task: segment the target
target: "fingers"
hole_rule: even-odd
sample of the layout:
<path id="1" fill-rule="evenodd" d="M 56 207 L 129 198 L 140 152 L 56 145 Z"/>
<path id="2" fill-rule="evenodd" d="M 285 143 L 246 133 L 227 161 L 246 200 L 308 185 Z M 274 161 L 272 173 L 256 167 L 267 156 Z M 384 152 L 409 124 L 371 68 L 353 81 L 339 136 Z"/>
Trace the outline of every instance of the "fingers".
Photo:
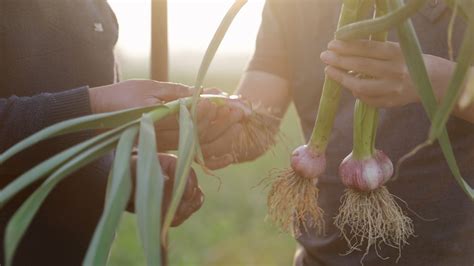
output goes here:
<path id="1" fill-rule="evenodd" d="M 355 97 L 365 96 L 363 97 L 371 97 L 382 96 L 387 94 L 386 84 L 385 80 L 373 79 L 362 79 L 349 74 L 345 71 L 338 69 L 334 67 L 328 66 L 325 70 L 327 75 L 332 79 L 341 84 L 345 88 L 350 90 Z"/>
<path id="2" fill-rule="evenodd" d="M 218 108 L 216 104 L 206 99 L 202 99 L 204 100 L 199 101 L 197 108 L 197 124 L 199 135 L 201 136 L 204 131 L 208 129 L 212 121 L 214 121 L 216 117 Z"/>
<path id="3" fill-rule="evenodd" d="M 234 125 L 240 122 L 243 118 L 244 114 L 241 109 L 236 108 L 225 105 L 219 107 L 216 115 L 214 120 L 212 120 L 210 124 L 201 131 L 201 141 L 204 143 L 208 143 L 216 140 L 219 138 L 228 130 Z"/>
<path id="4" fill-rule="evenodd" d="M 179 142 L 179 132 L 176 128 L 176 130 L 162 130 L 157 132 L 156 135 L 158 150 L 159 151 L 165 151 L 176 150 L 178 146 Z"/>
<path id="5" fill-rule="evenodd" d="M 395 66 L 393 62 L 381 60 L 356 56 L 351 56 L 338 54 L 333 51 L 328 51 L 321 52 L 320 58 L 325 64 L 345 70 L 352 70 L 358 73 L 361 73 L 373 77 L 379 77 L 396 76 L 399 68 L 397 64 Z"/>
<path id="6" fill-rule="evenodd" d="M 191 169 L 189 174 L 188 177 L 186 185 L 183 193 L 182 200 L 184 202 L 188 200 L 192 199 L 198 188 L 198 182 L 197 177 L 193 169 Z"/>
<path id="7" fill-rule="evenodd" d="M 342 55 L 348 55 L 371 58 L 375 59 L 384 60 L 388 60 L 396 58 L 402 58 L 402 54 L 398 43 L 392 42 L 384 42 L 369 40 L 362 40 L 346 41 L 334 40 L 328 43 L 328 49 Z"/>
<path id="8" fill-rule="evenodd" d="M 205 88 L 202 93 L 203 94 L 221 95 L 228 95 L 228 94 L 220 89 L 216 88 Z"/>
<path id="9" fill-rule="evenodd" d="M 178 99 L 179 98 L 187 97 L 192 95 L 191 88 L 183 84 L 173 83 L 164 82 L 150 81 L 154 83 L 150 86 L 150 91 L 151 95 L 161 100 L 166 102 Z"/>
<path id="10" fill-rule="evenodd" d="M 162 82 L 149 80 L 143 80 L 144 85 L 149 89 L 151 96 L 152 96 L 166 102 L 174 100 L 181 98 L 188 97 L 193 95 L 194 89 L 186 85 L 177 83 Z M 221 89 L 216 88 L 203 89 L 203 94 L 227 95 Z"/>
<path id="11" fill-rule="evenodd" d="M 220 169 L 226 167 L 230 165 L 234 162 L 234 156 L 230 154 L 225 154 L 224 156 L 216 157 L 205 158 L 205 166 L 211 170 L 215 170 Z"/>
<path id="12" fill-rule="evenodd" d="M 197 110 L 197 118 L 198 130 L 199 134 L 201 143 L 208 143 L 216 140 L 222 136 L 229 128 L 243 119 L 244 113 L 239 109 L 235 107 L 224 105 L 219 106 L 216 104 L 206 99 L 204 99 L 199 102 Z"/>
<path id="13" fill-rule="evenodd" d="M 328 45 L 329 50 L 322 53 L 321 56 L 322 61 L 327 64 L 326 71 L 327 75 L 351 91 L 353 95 L 370 105 L 378 107 L 392 107 L 399 106 L 418 101 L 418 97 L 414 88 L 400 49 L 398 43 L 388 42 L 380 42 L 368 40 L 346 41 L 331 41 Z M 348 69 L 356 73 L 361 74 L 369 77 L 360 77 L 347 73 Z"/>
<path id="14" fill-rule="evenodd" d="M 179 119 L 177 115 L 172 115 L 163 119 L 156 124 L 157 134 L 157 138 L 158 146 L 160 150 L 169 150 L 176 149 L 178 145 L 179 135 Z M 200 101 L 199 101 L 197 109 L 197 120 L 198 128 L 197 128 L 199 135 L 210 127 L 211 123 L 216 120 L 217 110 L 217 105 L 205 99 Z"/>
<path id="15" fill-rule="evenodd" d="M 203 129 L 208 127 L 211 122 L 215 120 L 218 106 L 207 99 L 203 99 L 198 102 L 197 113 L 198 129 Z M 171 115 L 166 117 L 159 121 L 156 125 L 156 130 L 177 130 L 179 127 L 179 119 L 178 115 Z"/>
<path id="16" fill-rule="evenodd" d="M 417 95 L 412 92 L 405 90 L 405 86 L 398 80 L 382 79 L 368 79 L 358 78 L 334 67 L 328 66 L 326 69 L 326 74 L 332 79 L 333 79 L 339 83 L 345 88 L 350 90 L 354 96 L 369 105 L 376 107 L 390 108 L 392 107 L 404 105 L 408 103 L 413 102 Z"/>
<path id="17" fill-rule="evenodd" d="M 170 115 L 162 119 L 155 124 L 155 128 L 158 130 L 177 130 L 179 127 L 179 120 L 178 115 Z"/>
<path id="18" fill-rule="evenodd" d="M 390 94 L 386 94 L 388 95 L 377 97 L 372 97 L 362 96 L 358 97 L 361 101 L 371 106 L 373 106 L 379 108 L 391 108 L 405 105 L 413 101 L 409 100 L 408 101 L 406 97 L 401 97 L 398 95 Z"/>
<path id="19" fill-rule="evenodd" d="M 175 215 L 173 219 L 172 226 L 177 226 L 181 224 L 191 216 L 195 212 L 202 206 L 204 200 L 204 196 L 201 190 L 198 185 L 197 177 L 192 167 L 188 176 L 184 191 L 180 202 L 176 211 Z"/>
<path id="20" fill-rule="evenodd" d="M 358 97 L 361 101 L 371 106 L 379 108 L 391 108 L 396 106 L 399 105 L 398 101 L 396 98 L 384 97 L 373 97 L 362 96 Z"/>
<path id="21" fill-rule="evenodd" d="M 219 106 L 206 99 L 204 99 L 198 103 L 197 114 L 197 128 L 201 143 L 204 144 L 216 141 L 217 139 L 222 137 L 229 129 L 243 119 L 244 113 L 238 108 L 225 105 Z M 156 126 L 157 132 L 157 140 L 158 146 L 160 151 L 169 150 L 173 150 L 177 148 L 179 139 L 179 133 L 178 118 L 175 116 L 170 116 L 158 122 Z M 221 142 L 225 146 L 230 144 Z"/>
<path id="22" fill-rule="evenodd" d="M 203 128 L 203 131 L 201 131 L 201 141 L 204 143 L 208 143 L 215 139 L 232 125 L 232 123 L 229 123 L 229 118 L 231 113 L 231 109 L 227 106 L 222 106 L 218 110 L 214 120 L 210 122 L 209 126 L 211 127 L 209 128 Z"/>
<path id="23" fill-rule="evenodd" d="M 177 161 L 177 157 L 175 155 L 169 154 L 160 153 L 158 156 L 163 173 L 167 176 L 173 178 L 175 173 L 175 169 Z"/>
<path id="24" fill-rule="evenodd" d="M 196 187 L 192 196 L 189 200 L 182 200 L 178 208 L 175 216 L 171 225 L 174 227 L 179 226 L 193 214 L 200 209 L 204 201 L 204 195 L 199 187 Z"/>
<path id="25" fill-rule="evenodd" d="M 217 139 L 214 142 L 206 143 L 201 146 L 204 158 L 217 157 L 223 156 L 227 154 L 232 154 L 233 150 L 233 145 L 235 140 L 242 132 L 242 124 L 235 124 L 232 126 Z"/>
<path id="26" fill-rule="evenodd" d="M 204 200 L 204 196 L 198 185 L 197 176 L 192 168 L 187 178 L 187 182 L 180 202 L 171 226 L 177 226 L 184 222 L 187 219 L 202 206 Z M 159 154 L 159 158 L 163 173 L 167 177 L 165 184 L 163 207 L 163 216 L 168 210 L 172 198 L 174 183 L 175 168 L 177 163 L 177 159 L 176 156 L 168 154 Z"/>

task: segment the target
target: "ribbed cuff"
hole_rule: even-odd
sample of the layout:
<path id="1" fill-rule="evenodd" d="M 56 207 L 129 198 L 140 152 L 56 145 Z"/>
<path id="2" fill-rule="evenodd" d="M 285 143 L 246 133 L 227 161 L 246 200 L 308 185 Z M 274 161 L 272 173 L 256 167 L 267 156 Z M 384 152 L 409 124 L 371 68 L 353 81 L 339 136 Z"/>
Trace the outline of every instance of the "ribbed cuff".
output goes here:
<path id="1" fill-rule="evenodd" d="M 49 100 L 49 109 L 47 121 L 45 121 L 47 125 L 50 125 L 61 121 L 91 114 L 91 110 L 89 94 L 87 85 L 79 88 L 73 89 L 58 93 L 52 94 Z"/>

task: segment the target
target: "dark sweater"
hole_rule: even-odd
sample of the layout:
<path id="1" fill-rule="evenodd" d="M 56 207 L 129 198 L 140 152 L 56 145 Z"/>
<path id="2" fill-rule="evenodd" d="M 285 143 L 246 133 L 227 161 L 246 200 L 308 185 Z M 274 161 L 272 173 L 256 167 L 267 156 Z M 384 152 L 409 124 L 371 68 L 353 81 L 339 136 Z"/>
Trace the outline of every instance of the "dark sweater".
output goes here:
<path id="1" fill-rule="evenodd" d="M 118 28 L 114 14 L 105 0 L 0 0 L 0 153 L 17 142 L 45 127 L 63 120 L 91 114 L 87 88 L 114 83 L 116 76 L 113 49 L 118 36 Z M 59 185 L 48 198 L 42 207 L 18 249 L 15 259 L 15 265 L 79 265 L 85 252 L 101 211 L 109 166 L 110 156 L 107 156 L 97 162 L 80 170 Z M 77 143 L 91 134 L 86 132 L 57 138 L 51 141 L 46 141 L 16 156 L 0 166 L 0 186 L 3 187 L 26 170 L 55 153 Z M 3 235 L 5 226 L 13 213 L 36 186 L 32 186 L 0 210 L 0 258 L 3 264 Z"/>
<path id="2" fill-rule="evenodd" d="M 434 221 L 426 221 L 407 211 L 414 222 L 416 236 L 409 239 L 410 245 L 405 246 L 400 260 L 397 264 L 398 250 L 390 247 L 382 247 L 378 254 L 389 259 L 382 261 L 373 250 L 364 258 L 364 265 L 446 265 L 466 266 L 474 264 L 474 205 L 457 184 L 451 174 L 439 146 L 434 144 L 406 161 L 397 180 L 386 184 L 390 192 L 406 201 L 409 207 L 420 215 Z M 335 31 L 342 0 L 267 0 L 258 37 L 256 51 L 248 69 L 269 72 L 287 79 L 292 90 L 292 97 L 298 112 L 305 135 L 309 137 L 314 123 L 324 78 L 324 65 L 319 58 L 320 53 L 325 50 Z M 320 189 L 319 204 L 325 212 L 326 235 L 319 235 L 315 232 L 304 234 L 298 239 L 301 248 L 296 259 L 296 265 L 358 265 L 363 252 L 355 252 L 341 257 L 348 249 L 346 242 L 333 224 L 333 218 L 337 214 L 344 188 L 338 176 L 338 166 L 342 160 L 352 150 L 352 138 L 354 98 L 348 90 L 343 90 L 339 108 L 327 151 L 327 171 L 319 180 L 318 185 Z M 395 163 L 404 154 L 426 139 L 430 123 L 421 105 L 417 103 L 394 108 L 380 110 L 376 148 L 383 150 Z M 423 49 L 425 53 L 447 58 L 447 27 L 451 14 L 442 1 L 428 1 L 427 5 L 412 18 Z M 447 126 L 452 143 L 462 174 L 470 184 L 474 186 L 474 125 L 452 116 Z M 457 21 L 453 34 L 453 41 L 456 53 L 460 44 L 465 26 L 463 22 Z"/>

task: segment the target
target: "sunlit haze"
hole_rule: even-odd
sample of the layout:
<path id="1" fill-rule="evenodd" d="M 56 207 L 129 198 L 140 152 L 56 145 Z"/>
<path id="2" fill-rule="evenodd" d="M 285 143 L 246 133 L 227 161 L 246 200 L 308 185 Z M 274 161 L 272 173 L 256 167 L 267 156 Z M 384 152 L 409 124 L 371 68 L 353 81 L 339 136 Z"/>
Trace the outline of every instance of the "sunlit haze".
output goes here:
<path id="1" fill-rule="evenodd" d="M 169 42 L 170 54 L 193 51 L 199 52 L 204 51 L 220 21 L 234 0 L 168 0 Z M 146 56 L 149 50 L 150 38 L 150 0 L 108 0 L 118 17 L 120 28 L 120 38 L 118 47 L 130 56 Z M 249 53 L 254 47 L 255 36 L 260 22 L 263 0 L 250 0 L 241 11 L 230 28 L 219 50 L 220 53 Z"/>

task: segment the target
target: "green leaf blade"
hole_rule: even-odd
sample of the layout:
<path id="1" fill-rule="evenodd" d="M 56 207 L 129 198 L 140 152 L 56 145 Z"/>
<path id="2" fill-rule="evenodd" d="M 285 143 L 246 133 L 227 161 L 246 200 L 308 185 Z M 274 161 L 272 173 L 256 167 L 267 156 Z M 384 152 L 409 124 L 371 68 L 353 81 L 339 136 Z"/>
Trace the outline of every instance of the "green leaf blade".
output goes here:
<path id="1" fill-rule="evenodd" d="M 418 94 L 421 98 L 422 104 L 431 122 L 437 109 L 437 103 L 426 68 L 423 61 L 421 47 L 410 19 L 409 19 L 397 27 L 400 41 L 400 45 L 406 61 L 408 69 L 417 90 Z M 462 177 L 454 155 L 447 131 L 444 127 L 438 140 L 449 167 L 455 179 L 466 194 L 474 202 L 474 191 Z M 390 0 L 391 8 L 402 6 L 402 0 Z"/>
<path id="2" fill-rule="evenodd" d="M 4 241 L 6 265 L 12 265 L 14 254 L 17 247 L 27 229 L 35 215 L 46 198 L 53 188 L 62 180 L 75 171 L 95 160 L 106 154 L 112 150 L 117 139 L 118 138 L 111 138 L 83 152 L 60 167 L 32 194 L 28 198 L 15 213 L 9 222 L 6 228 Z"/>
<path id="3" fill-rule="evenodd" d="M 456 5 L 457 6 L 461 12 L 461 17 L 466 21 L 471 20 L 469 19 L 474 19 L 473 8 L 474 10 L 474 4 L 472 0 L 444 0 L 445 3 L 452 9 L 454 9 Z"/>
<path id="4" fill-rule="evenodd" d="M 150 116 L 146 114 L 141 119 L 139 142 L 138 147 L 137 174 L 136 181 L 135 206 L 135 210 L 139 227 L 140 237 L 147 261 L 147 265 L 160 265 L 161 261 L 161 211 L 163 199 L 164 183 L 165 178 L 162 172 L 161 166 L 157 158 L 157 149 L 155 132 L 153 122 Z"/>
<path id="5" fill-rule="evenodd" d="M 105 201 L 106 203 L 100 220 L 97 226 L 82 265 L 92 266 L 99 265 L 106 265 L 111 246 L 122 215 L 127 205 L 131 193 L 132 185 L 130 167 L 130 158 L 135 140 L 138 130 L 136 126 L 127 129 L 121 136 L 117 148 L 112 170 L 112 175 L 111 184 Z"/>
<path id="6" fill-rule="evenodd" d="M 55 124 L 39 131 L 14 145 L 0 155 L 0 165 L 13 156 L 21 151 L 38 143 L 46 139 L 66 134 L 85 130 L 100 129 L 104 129 L 117 127 L 139 118 L 144 113 L 157 109 L 163 109 L 168 107 L 162 105 L 156 105 L 154 106 L 150 106 L 138 108 L 134 108 L 115 112 L 98 114 L 81 117 L 68 120 Z"/>
<path id="7" fill-rule="evenodd" d="M 178 160 L 176 168 L 174 180 L 173 195 L 171 202 L 165 217 L 162 232 L 162 241 L 164 244 L 164 239 L 170 227 L 177 209 L 181 200 L 187 182 L 187 178 L 191 169 L 191 165 L 196 152 L 196 139 L 194 133 L 195 128 L 190 113 L 183 101 L 180 106 L 179 135 Z"/>
<path id="8" fill-rule="evenodd" d="M 0 206 L 4 205 L 9 200 L 16 194 L 23 189 L 44 176 L 52 172 L 56 168 L 81 152 L 101 142 L 113 137 L 118 139 L 117 135 L 135 123 L 131 122 L 96 136 L 88 140 L 82 142 L 74 146 L 55 155 L 24 173 L 9 184 L 0 191 Z"/>
<path id="9" fill-rule="evenodd" d="M 429 140 L 435 140 L 441 133 L 446 124 L 447 121 L 462 91 L 464 81 L 468 73 L 474 58 L 474 20 L 470 20 L 468 28 L 466 30 L 463 42 L 459 54 L 457 63 L 446 93 L 441 105 L 434 116 L 429 136 Z"/>
<path id="10" fill-rule="evenodd" d="M 387 14 L 373 19 L 369 19 L 357 22 L 352 23 L 344 26 L 337 30 L 335 34 L 336 39 L 343 40 L 357 39 L 366 37 L 372 34 L 387 31 L 398 24 L 399 24 L 417 12 L 428 0 L 412 0 L 406 4 Z"/>
<path id="11" fill-rule="evenodd" d="M 198 72 L 196 80 L 194 85 L 195 91 L 192 97 L 192 108 L 191 112 L 193 117 L 195 117 L 196 111 L 196 107 L 199 96 L 202 92 L 202 85 L 206 74 L 219 46 L 232 22 L 235 17 L 241 9 L 247 2 L 247 0 L 236 0 L 227 12 L 217 29 L 209 45 L 206 50 L 205 54 L 201 62 Z"/>

